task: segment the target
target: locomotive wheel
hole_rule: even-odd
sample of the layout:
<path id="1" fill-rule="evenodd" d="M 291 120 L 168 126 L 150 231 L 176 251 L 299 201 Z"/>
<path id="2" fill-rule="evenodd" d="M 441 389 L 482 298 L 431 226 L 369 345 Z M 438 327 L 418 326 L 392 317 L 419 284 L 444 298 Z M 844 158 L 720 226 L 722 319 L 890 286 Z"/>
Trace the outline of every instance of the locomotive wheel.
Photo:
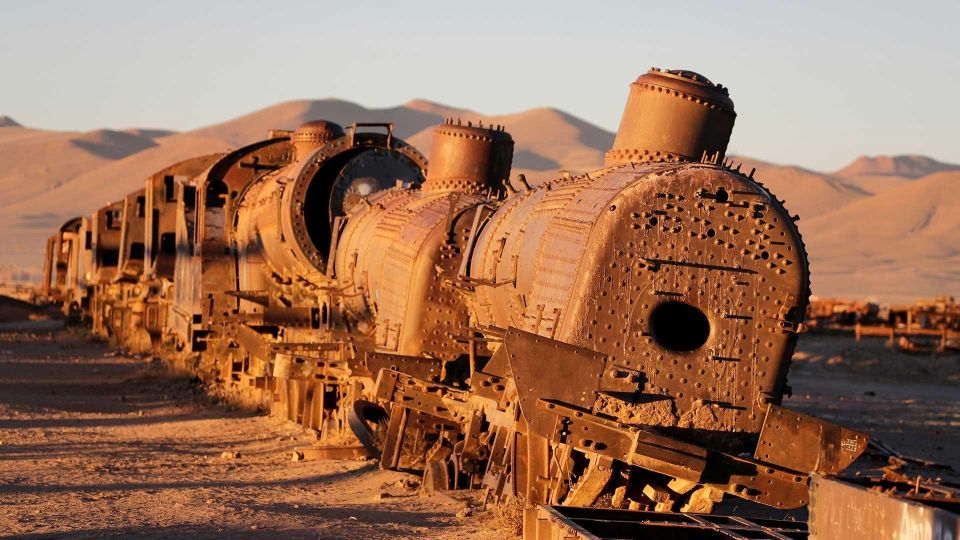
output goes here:
<path id="1" fill-rule="evenodd" d="M 378 405 L 367 400 L 356 400 L 348 416 L 348 423 L 353 433 L 365 448 L 370 451 L 373 457 L 379 459 L 386 431 L 389 421 L 389 413 Z"/>
<path id="2" fill-rule="evenodd" d="M 452 488 L 450 480 L 451 478 L 447 460 L 442 460 L 438 461 L 434 460 L 426 463 L 424 470 L 422 481 L 422 489 L 427 494 L 432 494 L 439 491 L 446 491 Z"/>

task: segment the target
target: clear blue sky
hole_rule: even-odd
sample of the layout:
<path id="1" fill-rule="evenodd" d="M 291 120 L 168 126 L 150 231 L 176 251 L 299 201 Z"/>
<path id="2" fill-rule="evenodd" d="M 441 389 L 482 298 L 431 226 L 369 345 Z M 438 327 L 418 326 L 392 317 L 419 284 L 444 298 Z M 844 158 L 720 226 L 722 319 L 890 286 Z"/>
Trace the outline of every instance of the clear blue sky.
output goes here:
<path id="1" fill-rule="evenodd" d="M 729 87 L 739 114 L 731 146 L 732 151 L 770 160 L 832 171 L 861 154 L 918 153 L 960 163 L 958 89 L 960 85 L 960 2 L 690 2 L 508 1 L 438 2 L 160 1 L 0 1 L 0 112 L 28 125 L 44 128 L 85 130 L 100 127 L 158 127 L 185 130 L 221 121 L 283 100 L 337 96 L 368 106 L 391 106 L 419 97 L 494 114 L 542 106 L 557 107 L 614 131 L 631 81 L 651 66 L 693 69 Z"/>

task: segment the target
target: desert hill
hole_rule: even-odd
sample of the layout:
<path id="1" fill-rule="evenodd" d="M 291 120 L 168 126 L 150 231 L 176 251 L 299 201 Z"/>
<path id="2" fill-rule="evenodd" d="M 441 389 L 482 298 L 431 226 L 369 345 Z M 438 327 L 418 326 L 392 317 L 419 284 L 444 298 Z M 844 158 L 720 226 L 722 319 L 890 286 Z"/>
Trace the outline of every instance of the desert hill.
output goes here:
<path id="1" fill-rule="evenodd" d="M 579 172 L 602 167 L 604 154 L 613 143 L 614 134 L 557 109 L 547 108 L 537 108 L 513 114 L 501 115 L 482 115 L 468 112 L 451 116 L 459 116 L 464 120 L 479 121 L 486 125 L 502 125 L 506 127 L 515 141 L 514 164 L 515 173 L 523 173 L 533 182 L 538 182 L 556 174 L 561 169 Z M 432 124 L 410 138 L 409 142 L 428 155 L 432 145 Z"/>
<path id="2" fill-rule="evenodd" d="M 177 132 L 170 130 L 142 128 L 131 128 L 122 130 L 123 132 L 156 140 L 165 137 L 175 134 Z"/>
<path id="3" fill-rule="evenodd" d="M 316 100 L 301 100 L 285 102 L 253 112 L 225 122 L 193 131 L 191 135 L 221 140 L 233 147 L 238 147 L 262 139 L 268 129 L 293 129 L 302 122 L 315 119 L 327 119 L 345 126 L 354 123 L 379 122 L 393 122 L 395 131 L 395 135 L 404 139 L 443 120 L 444 114 L 427 102 L 420 100 L 416 103 L 416 107 L 400 106 L 381 109 L 369 109 L 351 102 L 332 98 Z M 449 108 L 451 112 L 463 110 Z"/>
<path id="4" fill-rule="evenodd" d="M 463 109 L 419 99 L 396 107 L 377 109 L 368 109 L 351 102 L 331 99 L 291 101 L 265 108 L 229 121 L 193 131 L 190 135 L 225 141 L 235 148 L 262 138 L 268 129 L 292 129 L 304 121 L 320 118 L 331 120 L 345 126 L 357 122 L 390 122 L 394 124 L 395 134 L 429 155 L 432 128 L 447 118 L 460 118 L 465 121 L 507 125 L 516 143 L 514 166 L 519 170 L 536 176 L 552 174 L 561 169 L 588 170 L 602 166 L 603 154 L 612 144 L 613 134 L 557 109 L 541 108 L 505 115 L 486 115 Z"/>
<path id="5" fill-rule="evenodd" d="M 900 155 L 896 156 L 862 156 L 843 168 L 833 173 L 833 175 L 842 178 L 849 184 L 857 187 L 869 193 L 874 194 L 896 187 L 915 179 L 939 172 L 960 170 L 960 165 L 944 163 L 925 156 L 913 155 Z"/>
<path id="6" fill-rule="evenodd" d="M 4 115 L 0 115 L 0 127 L 20 127 L 21 125 L 11 117 Z"/>
<path id="7" fill-rule="evenodd" d="M 900 185 L 802 223 L 802 229 L 813 266 L 812 272 L 821 289 L 814 291 L 825 295 L 874 296 L 906 300 L 910 297 L 960 293 L 960 172 L 938 172 Z"/>
<path id="8" fill-rule="evenodd" d="M 89 171 L 84 171 L 52 190 L 7 206 L 3 211 L 13 216 L 21 216 L 21 223 L 30 222 L 31 227 L 39 226 L 41 221 L 55 220 L 59 224 L 70 216 L 88 213 L 137 189 L 142 188 L 147 176 L 173 163 L 199 155 L 223 151 L 227 147 L 223 141 L 188 135 L 178 135 L 158 140 L 156 145 L 122 159 L 109 162 Z M 0 215 L 0 224 L 5 223 Z"/>
<path id="9" fill-rule="evenodd" d="M 511 114 L 490 115 L 419 99 L 395 107 L 375 109 L 338 99 L 284 101 L 225 122 L 182 133 L 151 129 L 98 130 L 85 133 L 55 132 L 23 127 L 8 118 L 0 133 L 0 230 L 5 234 L 0 246 L 0 266 L 31 269 L 36 274 L 41 262 L 44 238 L 66 219 L 92 210 L 141 186 L 145 176 L 171 163 L 200 154 L 223 151 L 261 139 L 269 129 L 292 129 L 304 121 L 325 118 L 346 125 L 356 122 L 394 122 L 395 134 L 429 154 L 432 127 L 449 117 L 466 121 L 505 125 L 515 140 L 514 174 L 524 173 L 532 183 L 558 175 L 560 170 L 579 172 L 599 168 L 614 134 L 562 111 L 550 108 L 538 108 Z M 781 165 L 741 156 L 732 157 L 746 172 L 755 167 L 755 177 L 786 203 L 791 213 L 801 216 L 800 226 L 812 258 L 814 292 L 824 296 L 872 296 L 891 302 L 938 294 L 960 294 L 960 242 L 960 167 L 918 155 L 862 157 L 833 173 L 819 172 L 796 165 Z"/>
<path id="10" fill-rule="evenodd" d="M 845 167 L 835 172 L 836 177 L 853 178 L 859 176 L 893 176 L 916 179 L 938 172 L 960 170 L 960 165 L 944 163 L 925 156 L 915 155 L 900 155 L 896 156 L 861 156 Z"/>
<path id="11" fill-rule="evenodd" d="M 472 117 L 478 117 L 482 115 L 471 110 L 460 108 L 423 99 L 414 99 L 402 105 L 409 109 L 435 115 L 439 117 L 449 118 L 455 118 L 459 116 Z"/>
<path id="12" fill-rule="evenodd" d="M 110 162 L 129 156 L 156 145 L 152 138 L 140 134 L 101 129 L 84 133 L 44 131 L 16 126 L 0 127 L 0 194 L 0 209 L 39 194 L 45 194 L 84 172 L 96 169 Z"/>
<path id="13" fill-rule="evenodd" d="M 754 178 L 770 190 L 773 195 L 786 202 L 786 206 L 791 213 L 798 215 L 805 220 L 832 211 L 871 194 L 837 176 L 817 172 L 794 165 L 778 165 L 741 156 L 731 157 L 736 165 L 742 163 L 741 170 L 747 172 L 755 168 Z"/>
<path id="14" fill-rule="evenodd" d="M 170 163 L 196 155 L 238 147 L 263 138 L 268 129 L 292 129 L 306 120 L 325 118 L 345 125 L 356 122 L 394 122 L 396 134 L 428 154 L 431 141 L 430 134 L 433 127 L 448 117 L 470 118 L 487 123 L 500 123 L 510 126 L 517 144 L 516 165 L 518 171 L 535 177 L 556 174 L 563 164 L 572 170 L 588 170 L 601 166 L 603 153 L 612 141 L 612 134 L 565 113 L 551 109 L 538 109 L 513 115 L 487 116 L 423 100 L 387 109 L 366 109 L 359 105 L 336 99 L 288 101 L 226 122 L 184 133 L 160 132 L 161 137 L 150 140 L 154 146 L 109 163 L 88 161 L 86 167 L 59 175 L 55 184 L 33 191 L 32 196 L 11 197 L 7 203 L 7 221 L 0 217 L 0 225 L 10 225 L 13 218 L 20 216 L 19 224 L 29 228 L 46 227 L 50 222 L 63 221 L 73 214 L 88 212 L 141 186 L 143 179 L 154 171 Z M 90 160 L 103 159 L 106 149 L 93 149 L 89 144 L 83 157 Z M 11 168 L 29 169 L 30 163 L 0 158 L 0 162 L 9 160 Z M 50 137 L 67 135 L 45 132 L 36 142 L 38 147 Z M 131 138 L 144 131 L 126 130 Z M 6 148 L 0 130 L 0 153 Z M 537 133 L 550 133 L 539 137 Z"/>
<path id="15" fill-rule="evenodd" d="M 183 133 L 141 129 L 103 130 L 82 134 L 13 128 L 0 129 L 0 171 L 8 169 L 11 180 L 5 183 L 0 172 L 0 206 L 0 230 L 12 232 L 10 241 L 0 243 L 0 263 L 37 269 L 42 257 L 43 240 L 61 223 L 73 216 L 89 212 L 138 188 L 149 174 L 171 163 L 200 154 L 222 151 L 262 139 L 269 129 L 291 129 L 308 120 L 324 118 L 346 125 L 356 122 L 394 122 L 396 134 L 429 153 L 431 129 L 448 117 L 487 123 L 497 122 L 510 126 L 515 139 L 517 172 L 525 172 L 532 181 L 556 174 L 559 169 L 586 170 L 601 166 L 603 153 L 612 141 L 612 134 L 563 112 L 552 109 L 538 109 L 510 115 L 486 116 L 467 110 L 422 100 L 384 109 L 370 109 L 339 99 L 290 101 L 262 109 L 226 122 Z M 31 146 L 14 151 L 14 144 Z M 23 190 L 15 186 L 33 184 Z"/>

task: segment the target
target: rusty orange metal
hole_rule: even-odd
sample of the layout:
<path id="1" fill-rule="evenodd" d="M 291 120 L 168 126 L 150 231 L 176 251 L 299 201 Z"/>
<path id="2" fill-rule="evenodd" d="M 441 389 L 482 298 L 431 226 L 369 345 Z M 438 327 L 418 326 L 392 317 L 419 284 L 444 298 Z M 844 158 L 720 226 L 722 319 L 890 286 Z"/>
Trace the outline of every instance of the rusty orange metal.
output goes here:
<path id="1" fill-rule="evenodd" d="M 79 240 L 89 230 L 91 240 L 74 249 L 63 230 L 48 241 L 44 292 L 64 302 L 63 290 L 83 289 L 94 329 L 126 348 L 146 348 L 225 392 L 230 398 L 290 420 L 315 433 L 322 448 L 298 451 L 304 456 L 378 456 L 382 467 L 421 470 L 429 490 L 486 487 L 492 502 L 518 497 L 530 505 L 604 505 L 618 509 L 682 513 L 695 522 L 728 495 L 787 510 L 809 504 L 809 475 L 840 473 L 862 454 L 868 435 L 782 408 L 788 368 L 809 304 L 809 266 L 798 226 L 780 200 L 756 179 L 724 160 L 736 113 L 727 89 L 690 70 L 653 70 L 633 82 L 615 141 L 601 170 L 561 176 L 535 186 L 510 177 L 514 142 L 506 127 L 452 118 L 435 128 L 430 161 L 393 133 L 393 124 L 355 124 L 345 128 L 326 120 L 309 121 L 293 131 L 272 130 L 266 139 L 226 154 L 202 156 L 157 172 L 135 193 L 66 228 Z M 86 266 L 84 283 L 69 280 L 71 266 Z"/>

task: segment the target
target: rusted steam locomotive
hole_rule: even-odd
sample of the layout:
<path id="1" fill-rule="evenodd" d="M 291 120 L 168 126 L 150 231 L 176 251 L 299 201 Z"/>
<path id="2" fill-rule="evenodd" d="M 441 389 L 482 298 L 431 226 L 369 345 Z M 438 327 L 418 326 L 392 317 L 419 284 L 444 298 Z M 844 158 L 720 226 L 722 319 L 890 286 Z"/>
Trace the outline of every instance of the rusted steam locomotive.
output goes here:
<path id="1" fill-rule="evenodd" d="M 603 169 L 530 186 L 522 176 L 510 179 L 513 140 L 503 127 L 449 120 L 435 129 L 430 160 L 392 134 L 392 126 L 312 122 L 232 152 L 198 157 L 158 171 L 142 189 L 86 218 L 69 221 L 48 243 L 46 291 L 67 310 L 91 318 L 94 330 L 133 350 L 152 351 L 240 398 L 316 431 L 323 444 L 361 444 L 387 467 L 420 469 L 430 489 L 489 487 L 492 499 L 518 497 L 530 503 L 708 512 L 726 493 L 782 509 L 807 505 L 807 474 L 840 472 L 866 449 L 867 435 L 784 409 L 787 372 L 809 296 L 807 256 L 793 217 L 762 184 L 723 160 L 736 115 L 726 89 L 693 72 L 651 70 L 632 83 L 621 124 Z"/>

